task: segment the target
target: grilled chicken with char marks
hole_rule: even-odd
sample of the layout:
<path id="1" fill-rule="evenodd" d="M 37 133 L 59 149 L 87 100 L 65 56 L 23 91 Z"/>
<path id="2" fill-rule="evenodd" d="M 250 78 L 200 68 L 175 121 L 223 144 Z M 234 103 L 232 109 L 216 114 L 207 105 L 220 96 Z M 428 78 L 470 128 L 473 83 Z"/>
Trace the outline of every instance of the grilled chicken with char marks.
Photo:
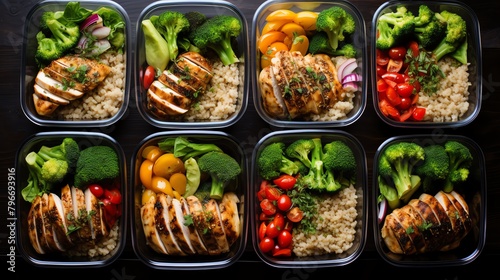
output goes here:
<path id="1" fill-rule="evenodd" d="M 472 224 L 467 204 L 461 195 L 454 191 L 447 193 L 440 191 L 434 196 L 424 193 L 417 198 L 411 200 L 407 205 L 395 210 L 386 216 L 381 232 L 382 237 L 389 250 L 393 253 L 411 255 L 437 251 L 449 251 L 459 246 L 461 242 L 472 228 Z"/>
<path id="2" fill-rule="evenodd" d="M 157 195 L 157 197 L 155 205 L 156 209 L 155 220 L 155 225 L 157 229 L 161 241 L 166 248 L 167 254 L 172 255 L 186 255 L 179 246 L 177 240 L 173 234 L 170 227 L 170 218 L 168 210 L 168 206 L 171 202 L 173 198 L 163 193 Z"/>

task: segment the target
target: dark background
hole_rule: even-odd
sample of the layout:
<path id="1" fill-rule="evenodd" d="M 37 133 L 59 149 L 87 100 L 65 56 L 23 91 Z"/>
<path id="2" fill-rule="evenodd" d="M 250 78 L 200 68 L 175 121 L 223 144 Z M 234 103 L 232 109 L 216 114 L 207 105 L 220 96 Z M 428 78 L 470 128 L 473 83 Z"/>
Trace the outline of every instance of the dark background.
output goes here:
<path id="1" fill-rule="evenodd" d="M 40 268 L 27 264 L 17 251 L 15 273 L 8 273 L 7 259 L 9 234 L 7 208 L 7 191 L 8 169 L 15 167 L 15 155 L 19 146 L 28 136 L 41 131 L 62 130 L 38 126 L 30 122 L 24 115 L 20 106 L 20 77 L 23 24 L 29 9 L 38 1 L 22 0 L 1 0 L 0 5 L 0 117 L 0 183 L 0 253 L 1 257 L 0 275 L 6 275 L 1 279 L 19 279 L 28 275 L 65 279 L 77 277 L 100 279 L 152 279 L 156 277 L 188 277 L 249 278 L 253 276 L 277 279 L 315 279 L 321 277 L 336 278 L 341 276 L 353 278 L 455 279 L 485 278 L 485 274 L 497 272 L 496 262 L 500 259 L 500 157 L 497 131 L 499 127 L 500 85 L 500 28 L 499 17 L 500 5 L 498 1 L 463 1 L 475 11 L 480 23 L 483 52 L 483 102 L 479 116 L 470 124 L 463 128 L 445 129 L 444 133 L 465 135 L 477 142 L 483 150 L 486 162 L 487 178 L 487 221 L 486 244 L 479 258 L 467 265 L 458 267 L 409 269 L 395 267 L 385 262 L 378 254 L 375 248 L 371 220 L 368 226 L 368 238 L 362 255 L 352 263 L 344 267 L 318 269 L 313 267 L 294 269 L 276 269 L 265 264 L 254 254 L 250 239 L 245 253 L 236 264 L 221 270 L 193 271 L 167 271 L 151 269 L 137 259 L 129 239 L 121 258 L 108 267 L 96 269 L 68 270 Z M 372 158 L 378 146 L 389 137 L 406 134 L 436 132 L 424 129 L 403 129 L 390 127 L 378 118 L 374 110 L 369 85 L 367 105 L 362 117 L 354 123 L 341 129 L 354 135 L 363 145 L 366 151 L 368 168 L 368 182 L 371 182 Z M 144 137 L 162 130 L 147 123 L 139 114 L 135 105 L 133 84 L 128 110 L 124 117 L 114 125 L 104 128 L 87 128 L 81 130 L 104 132 L 117 139 L 129 159 L 137 145 Z M 257 113 L 250 93 L 247 110 L 241 120 L 232 126 L 221 130 L 230 133 L 238 139 L 250 158 L 253 146 L 262 136 L 276 129 L 264 122 Z M 351 1 L 361 12 L 366 23 L 367 35 L 371 29 L 371 20 L 377 8 L 384 1 Z M 153 1 L 116 1 L 127 11 L 134 31 L 139 13 Z M 264 1 L 246 0 L 229 1 L 238 7 L 246 17 L 249 31 L 255 10 Z"/>

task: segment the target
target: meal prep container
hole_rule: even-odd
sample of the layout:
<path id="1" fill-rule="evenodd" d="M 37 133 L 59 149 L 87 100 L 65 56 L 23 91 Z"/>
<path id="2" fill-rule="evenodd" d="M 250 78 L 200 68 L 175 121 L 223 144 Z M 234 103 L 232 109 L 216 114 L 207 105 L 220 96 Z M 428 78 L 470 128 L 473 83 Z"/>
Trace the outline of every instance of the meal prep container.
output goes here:
<path id="1" fill-rule="evenodd" d="M 470 123 L 476 118 L 480 111 L 482 99 L 482 55 L 480 25 L 477 16 L 473 10 L 465 4 L 460 2 L 452 1 L 389 1 L 381 5 L 374 14 L 372 22 L 371 39 L 371 76 L 373 103 L 376 112 L 383 121 L 391 126 L 407 128 L 451 128 L 464 126 Z M 396 10 L 397 6 L 403 5 L 415 15 L 418 15 L 418 7 L 423 4 L 427 5 L 432 11 L 439 12 L 445 10 L 458 14 L 466 21 L 467 29 L 467 41 L 468 45 L 467 54 L 469 81 L 470 84 L 468 89 L 469 95 L 468 99 L 469 105 L 468 109 L 462 117 L 455 121 L 446 122 L 414 121 L 408 120 L 404 122 L 397 121 L 386 116 L 382 113 L 379 104 L 379 97 L 377 93 L 376 48 L 376 43 L 377 23 L 381 15 Z"/>
<path id="2" fill-rule="evenodd" d="M 374 239 L 377 251 L 385 261 L 392 265 L 400 267 L 435 267 L 458 266 L 465 265 L 472 262 L 478 258 L 484 247 L 486 236 L 487 205 L 486 196 L 487 192 L 486 187 L 486 171 L 484 155 L 478 144 L 471 139 L 467 137 L 459 135 L 446 135 L 417 134 L 392 137 L 386 140 L 380 145 L 375 154 L 373 162 L 373 189 L 372 206 L 374 233 Z M 378 221 L 379 209 L 378 197 L 380 193 L 377 178 L 379 173 L 378 162 L 385 148 L 391 144 L 403 141 L 412 142 L 416 143 L 424 147 L 435 144 L 443 145 L 447 140 L 454 140 L 466 146 L 471 152 L 473 159 L 467 181 L 459 189 L 456 185 L 454 189 L 461 194 L 468 204 L 469 210 L 469 215 L 472 221 L 472 228 L 466 237 L 464 237 L 458 247 L 449 251 L 437 252 L 431 252 L 423 254 L 411 255 L 401 255 L 393 253 L 388 249 L 381 235 L 381 230 L 383 223 Z M 418 198 L 422 185 L 411 198 Z"/>
<path id="3" fill-rule="evenodd" d="M 78 1 L 83 8 L 95 10 L 101 7 L 108 7 L 119 13 L 125 23 L 125 40 L 124 53 L 125 64 L 123 100 L 120 108 L 114 115 L 108 118 L 91 120 L 87 119 L 77 120 L 65 120 L 45 117 L 38 114 L 33 103 L 33 97 L 35 78 L 39 70 L 39 68 L 35 60 L 35 55 L 37 48 L 37 41 L 36 36 L 40 29 L 39 22 L 43 13 L 49 11 L 63 11 L 69 1 L 43 1 L 32 7 L 27 16 L 24 27 L 23 46 L 21 70 L 21 82 L 20 103 L 23 111 L 27 118 L 34 123 L 41 126 L 64 127 L 101 127 L 108 126 L 115 123 L 122 118 L 127 111 L 130 93 L 131 81 L 131 72 L 133 72 L 132 53 L 131 24 L 127 13 L 121 6 L 113 1 L 92 1 L 85 0 Z"/>
<path id="4" fill-rule="evenodd" d="M 223 268 L 231 265 L 237 261 L 244 252 L 247 240 L 247 231 L 248 225 L 247 212 L 248 204 L 246 200 L 248 192 L 247 166 L 245 154 L 235 138 L 230 135 L 223 132 L 211 131 L 201 131 L 185 130 L 183 131 L 157 132 L 148 136 L 141 141 L 137 147 L 131 159 L 131 170 L 130 183 L 132 187 L 132 194 L 130 198 L 131 205 L 130 210 L 132 241 L 133 249 L 140 260 L 150 267 L 157 269 L 168 270 L 194 270 L 217 269 Z M 144 148 L 151 145 L 157 145 L 158 142 L 166 138 L 174 138 L 182 136 L 193 143 L 211 143 L 215 144 L 239 163 L 242 171 L 236 180 L 237 189 L 235 191 L 236 195 L 241 199 L 238 205 L 241 225 L 241 233 L 238 239 L 233 243 L 228 252 L 218 255 L 191 255 L 183 256 L 169 255 L 156 252 L 148 244 L 145 236 L 141 219 L 141 208 L 142 204 L 141 200 L 142 194 L 144 188 L 140 179 L 140 167 L 143 160 L 142 153 Z"/>
<path id="5" fill-rule="evenodd" d="M 127 176 L 125 155 L 120 145 L 111 137 L 102 133 L 82 132 L 59 131 L 57 132 L 41 132 L 31 136 L 22 143 L 16 155 L 16 180 L 18 188 L 16 193 L 17 197 L 17 244 L 21 254 L 27 262 L 40 267 L 61 267 L 68 268 L 103 267 L 109 265 L 119 258 L 126 244 L 127 222 L 128 222 L 127 209 L 128 202 L 127 197 Z M 65 256 L 58 252 L 42 254 L 37 253 L 30 242 L 29 235 L 29 229 L 27 219 L 31 204 L 23 199 L 21 191 L 27 184 L 29 173 L 25 160 L 26 155 L 32 151 L 38 151 L 42 145 L 49 146 L 59 145 L 65 137 L 71 137 L 78 143 L 81 150 L 91 146 L 102 145 L 109 146 L 117 153 L 120 166 L 120 172 L 119 176 L 120 190 L 122 198 L 120 207 L 121 215 L 117 221 L 119 224 L 119 234 L 116 246 L 108 255 L 92 257 L 88 256 Z M 52 192 L 61 197 L 61 190 L 52 190 Z"/>
<path id="6" fill-rule="evenodd" d="M 147 122 L 156 127 L 174 129 L 201 129 L 222 128 L 230 126 L 236 123 L 243 115 L 247 107 L 250 81 L 249 73 L 250 65 L 247 21 L 241 11 L 234 4 L 224 1 L 156 1 L 145 8 L 139 16 L 136 26 L 136 30 L 137 34 L 136 43 L 135 65 L 137 70 L 134 78 L 136 82 L 136 99 L 137 107 L 141 115 Z M 226 15 L 233 16 L 239 19 L 241 23 L 241 30 L 240 35 L 234 38 L 236 42 L 233 48 L 236 55 L 240 58 L 239 69 L 239 82 L 235 112 L 229 115 L 226 119 L 222 120 L 216 119 L 199 121 L 169 120 L 160 118 L 151 113 L 147 105 L 147 90 L 142 86 L 141 73 L 147 66 L 144 43 L 145 44 L 144 34 L 141 27 L 141 22 L 153 15 L 159 15 L 167 10 L 185 13 L 192 11 L 204 13 L 208 18 L 218 15 Z"/>
<path id="7" fill-rule="evenodd" d="M 268 134 L 259 140 L 254 149 L 252 156 L 251 177 L 250 206 L 251 236 L 254 250 L 261 260 L 271 266 L 281 268 L 306 268 L 337 267 L 347 265 L 357 259 L 361 254 L 366 242 L 368 221 L 368 190 L 366 157 L 365 150 L 359 141 L 352 135 L 343 131 L 337 130 L 311 129 L 298 130 L 278 131 Z M 315 137 L 320 137 L 323 145 L 332 141 L 340 140 L 347 144 L 352 150 L 357 161 L 356 180 L 355 186 L 357 198 L 357 213 L 355 229 L 356 231 L 353 242 L 352 247 L 340 254 L 332 253 L 315 256 L 301 257 L 295 256 L 292 252 L 292 257 L 275 257 L 261 251 L 259 245 L 259 228 L 261 221 L 259 218 L 261 212 L 260 203 L 257 196 L 262 180 L 256 163 L 263 149 L 270 144 L 277 142 L 283 142 L 287 145 L 299 139 L 311 139 Z"/>
<path id="8" fill-rule="evenodd" d="M 258 113 L 263 120 L 276 127 L 299 128 L 312 128 L 343 127 L 351 124 L 361 117 L 366 105 L 366 99 L 368 76 L 368 62 L 367 55 L 365 22 L 361 13 L 355 5 L 347 1 L 274 1 L 265 1 L 256 11 L 253 18 L 252 27 L 251 54 L 254 58 L 252 62 L 253 99 L 255 107 Z M 358 83 L 360 87 L 353 100 L 353 108 L 344 119 L 328 121 L 283 120 L 270 115 L 265 109 L 262 100 L 262 90 L 259 84 L 259 74 L 261 70 L 261 53 L 258 47 L 258 42 L 266 22 L 266 17 L 274 11 L 282 9 L 287 9 L 294 12 L 307 11 L 319 12 L 334 6 L 338 6 L 343 8 L 355 19 L 356 29 L 350 37 L 351 42 L 356 50 L 356 61 L 359 67 L 354 71 L 362 76 L 362 81 Z"/>

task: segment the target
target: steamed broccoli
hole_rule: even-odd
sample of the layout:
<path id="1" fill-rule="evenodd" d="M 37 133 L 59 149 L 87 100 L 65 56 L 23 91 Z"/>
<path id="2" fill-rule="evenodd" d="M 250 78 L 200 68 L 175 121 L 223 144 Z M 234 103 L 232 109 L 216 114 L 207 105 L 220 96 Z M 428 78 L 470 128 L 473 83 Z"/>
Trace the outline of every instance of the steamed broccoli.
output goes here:
<path id="1" fill-rule="evenodd" d="M 314 142 L 310 139 L 300 139 L 296 140 L 286 147 L 285 151 L 285 155 L 289 158 L 297 159 L 298 160 L 302 162 L 306 167 L 310 168 L 311 164 L 310 154 L 312 150 L 313 150 L 315 146 Z"/>
<path id="2" fill-rule="evenodd" d="M 45 34 L 41 31 L 36 34 L 37 44 L 37 50 L 35 54 L 35 58 L 39 63 L 44 64 L 60 57 L 63 55 L 63 50 L 59 46 L 56 41 L 52 38 L 47 38 Z"/>
<path id="3" fill-rule="evenodd" d="M 262 150 L 257 160 L 257 166 L 260 174 L 264 179 L 269 180 L 273 179 L 284 173 L 289 175 L 293 175 L 299 173 L 300 169 L 300 165 L 293 161 L 289 158 L 285 156 L 285 144 L 282 142 L 276 142 L 268 145 Z"/>
<path id="4" fill-rule="evenodd" d="M 449 159 L 448 155 L 443 146 L 438 144 L 433 144 L 435 145 L 430 145 L 423 148 L 425 153 L 425 158 L 423 162 L 415 167 L 415 173 L 422 178 L 422 187 L 424 192 L 429 193 L 437 193 L 441 188 L 444 182 L 448 175 L 449 171 Z"/>
<path id="5" fill-rule="evenodd" d="M 467 180 L 470 170 L 468 169 L 472 166 L 473 157 L 469 149 L 463 144 L 457 141 L 451 140 L 444 143 L 444 148 L 449 158 L 449 172 L 444 185 L 443 191 L 447 192 L 451 192 L 454 188 L 454 186 Z"/>
<path id="6" fill-rule="evenodd" d="M 328 37 L 325 32 L 316 32 L 311 38 L 309 45 L 308 51 L 312 54 L 321 53 L 327 54 L 333 56 L 344 56 L 352 58 L 356 56 L 356 50 L 352 44 L 344 44 L 339 48 L 337 50 L 333 50 L 330 46 Z"/>
<path id="7" fill-rule="evenodd" d="M 418 15 L 414 18 L 415 26 L 414 30 L 416 39 L 420 45 L 424 48 L 433 48 L 442 40 L 445 35 L 446 31 L 446 23 L 440 20 L 436 17 L 434 12 L 426 5 L 420 5 Z"/>
<path id="8" fill-rule="evenodd" d="M 435 13 L 435 17 L 440 21 L 446 24 L 446 29 L 444 38 L 438 44 L 432 51 L 435 58 L 438 62 L 443 56 L 453 53 L 466 39 L 467 33 L 465 20 L 457 14 L 445 10 L 439 13 Z"/>
<path id="9" fill-rule="evenodd" d="M 171 152 L 175 155 L 173 156 L 180 158 L 184 161 L 192 157 L 197 157 L 209 152 L 214 151 L 222 152 L 222 149 L 215 144 L 211 143 L 196 143 L 192 142 L 187 138 L 179 136 L 174 138 L 167 138 L 162 140 L 158 142 L 158 146 L 159 146 L 161 150 Z"/>
<path id="10" fill-rule="evenodd" d="M 327 191 L 336 191 L 343 187 L 348 187 L 351 183 L 355 183 L 356 168 L 357 166 L 356 159 L 353 152 L 347 144 L 339 140 L 337 140 L 332 142 L 328 143 L 323 146 L 323 155 L 322 159 L 326 175 L 325 180 Z"/>
<path id="11" fill-rule="evenodd" d="M 200 12 L 196 11 L 189 11 L 184 14 L 189 23 L 189 32 L 191 32 L 197 28 L 207 20 L 207 19 L 206 15 Z"/>
<path id="12" fill-rule="evenodd" d="M 183 33 L 188 31 L 190 24 L 188 20 L 184 14 L 180 12 L 174 11 L 166 11 L 158 16 L 151 17 L 150 19 L 154 26 L 167 42 L 169 55 L 171 61 L 174 61 L 177 57 L 179 50 L 177 42 L 178 37 Z"/>
<path id="13" fill-rule="evenodd" d="M 414 167 L 424 161 L 425 157 L 424 149 L 419 145 L 415 143 L 402 141 L 403 142 L 394 143 L 387 146 L 380 156 L 378 162 L 378 172 L 388 185 L 396 188 L 400 200 L 406 203 L 408 202 L 415 191 L 420 187 L 421 181 L 420 176 L 414 174 Z"/>
<path id="14" fill-rule="evenodd" d="M 76 166 L 76 169 L 74 179 L 74 185 L 79 188 L 84 188 L 91 183 L 110 182 L 118 177 L 120 173 L 120 166 L 118 156 L 115 150 L 109 146 L 99 145 L 91 146 L 81 150 Z"/>
<path id="15" fill-rule="evenodd" d="M 236 17 L 228 15 L 217 15 L 208 19 L 189 34 L 189 38 L 193 45 L 201 50 L 205 51 L 208 49 L 215 51 L 224 65 L 229 65 L 240 61 L 236 55 L 233 48 L 232 41 L 242 32 L 242 24 Z"/>
<path id="16" fill-rule="evenodd" d="M 308 174 L 304 176 L 299 177 L 298 184 L 302 186 L 306 186 L 308 189 L 320 191 L 326 191 L 326 182 L 324 168 L 324 164 L 322 160 L 323 154 L 323 150 L 322 143 L 320 138 L 312 138 L 311 141 L 313 142 L 314 146 L 310 153 L 310 157 L 311 163 Z"/>
<path id="17" fill-rule="evenodd" d="M 349 35 L 354 33 L 356 26 L 354 18 L 346 10 L 339 6 L 335 6 L 327 9 L 322 10 L 318 15 L 316 23 L 316 30 L 327 34 L 330 47 L 333 50 L 337 50 L 340 42 L 344 41 L 346 35 Z"/>
<path id="18" fill-rule="evenodd" d="M 224 189 L 226 189 L 232 181 L 236 179 L 241 172 L 241 168 L 238 162 L 234 158 L 229 155 L 225 153 L 216 151 L 212 151 L 201 156 L 198 160 L 198 165 L 201 171 L 206 173 L 210 175 L 211 182 L 210 197 L 218 200 L 222 199 L 224 193 Z"/>
<path id="19" fill-rule="evenodd" d="M 406 39 L 413 34 L 415 26 L 414 15 L 403 6 L 398 6 L 395 11 L 386 13 L 380 16 L 377 21 L 377 33 L 376 45 L 378 49 L 386 50 L 399 43 Z"/>
<path id="20" fill-rule="evenodd" d="M 69 172 L 73 172 L 76 166 L 78 159 L 80 155 L 80 149 L 78 143 L 74 139 L 70 137 L 65 137 L 62 141 L 60 145 L 52 146 L 50 147 L 46 146 L 42 146 L 37 154 L 45 160 L 50 160 L 48 159 L 54 158 L 65 161 L 68 163 Z"/>

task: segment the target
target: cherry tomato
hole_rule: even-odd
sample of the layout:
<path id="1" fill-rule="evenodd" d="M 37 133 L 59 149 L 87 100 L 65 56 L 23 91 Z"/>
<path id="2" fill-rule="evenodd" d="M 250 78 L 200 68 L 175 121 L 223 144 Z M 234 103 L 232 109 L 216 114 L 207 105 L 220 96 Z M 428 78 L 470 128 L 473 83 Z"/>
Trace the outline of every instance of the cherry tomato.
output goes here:
<path id="1" fill-rule="evenodd" d="M 405 81 L 405 77 L 403 74 L 392 72 L 387 72 L 386 74 L 382 75 L 382 78 L 386 80 L 387 82 L 387 80 L 395 82 L 396 84 L 399 83 L 404 83 Z"/>
<path id="2" fill-rule="evenodd" d="M 388 86 L 385 80 L 386 79 L 378 79 L 377 84 L 377 91 L 380 92 L 384 92 L 386 91 Z"/>
<path id="3" fill-rule="evenodd" d="M 414 91 L 414 86 L 408 83 L 400 83 L 396 85 L 396 92 L 402 97 L 408 97 L 412 95 Z"/>
<path id="4" fill-rule="evenodd" d="M 377 64 L 376 69 L 377 76 L 381 76 L 387 72 L 386 69 L 386 67 L 379 65 L 378 66 Z"/>
<path id="5" fill-rule="evenodd" d="M 405 56 L 407 51 L 405 47 L 399 46 L 397 47 L 393 47 L 389 49 L 388 54 L 389 57 L 394 60 L 403 60 Z"/>
<path id="6" fill-rule="evenodd" d="M 398 106 L 401 102 L 401 98 L 393 87 L 388 87 L 386 91 L 386 94 L 387 98 L 391 104 L 391 105 L 396 106 Z"/>
<path id="7" fill-rule="evenodd" d="M 289 248 L 292 243 L 292 233 L 288 231 L 283 230 L 279 232 L 277 239 L 278 242 L 277 242 L 280 248 Z"/>
<path id="8" fill-rule="evenodd" d="M 264 253 L 270 252 L 273 250 L 275 243 L 273 239 L 268 237 L 266 237 L 259 242 L 259 246 L 260 250 Z"/>
<path id="9" fill-rule="evenodd" d="M 274 217 L 273 220 L 273 222 L 275 225 L 280 231 L 284 229 L 285 225 L 285 218 L 283 214 L 279 212 L 277 212 Z"/>
<path id="10" fill-rule="evenodd" d="M 303 212 L 300 208 L 296 207 L 294 207 L 288 211 L 287 214 L 287 218 L 291 221 L 295 223 L 301 221 L 303 217 L 304 213 Z"/>
<path id="11" fill-rule="evenodd" d="M 269 216 L 262 212 L 261 212 L 259 216 L 259 220 L 262 221 L 268 221 L 272 219 L 272 216 Z"/>
<path id="12" fill-rule="evenodd" d="M 281 193 L 279 189 L 275 187 L 267 187 L 265 190 L 265 192 L 266 198 L 272 201 L 275 201 L 279 199 L 281 195 Z"/>
<path id="13" fill-rule="evenodd" d="M 271 216 L 275 214 L 277 210 L 276 206 L 272 203 L 272 201 L 266 198 L 260 202 L 261 211 L 262 209 L 263 213 L 269 216 Z"/>
<path id="14" fill-rule="evenodd" d="M 270 238 L 276 238 L 278 235 L 280 231 L 276 225 L 276 224 L 273 219 L 273 221 L 269 222 L 266 228 L 266 232 L 265 236 L 269 237 Z"/>
<path id="15" fill-rule="evenodd" d="M 91 193 L 98 198 L 99 198 L 103 195 L 104 191 L 104 189 L 98 184 L 92 184 L 87 187 L 89 188 Z"/>
<path id="16" fill-rule="evenodd" d="M 401 97 L 401 103 L 397 106 L 400 110 L 404 111 L 410 108 L 412 104 L 412 99 L 409 97 Z"/>
<path id="17" fill-rule="evenodd" d="M 289 248 L 282 248 L 284 249 L 280 249 L 273 252 L 273 256 L 277 257 L 278 256 L 291 256 L 291 249 Z"/>
<path id="18" fill-rule="evenodd" d="M 415 41 L 411 41 L 408 46 L 408 50 L 410 50 L 412 54 L 412 57 L 417 57 L 419 55 L 419 51 L 420 52 L 418 43 Z"/>
<path id="19" fill-rule="evenodd" d="M 261 222 L 260 226 L 259 227 L 258 234 L 259 240 L 263 240 L 265 238 L 266 234 L 267 226 L 265 222 Z"/>
<path id="20" fill-rule="evenodd" d="M 285 219 L 285 225 L 283 229 L 284 230 L 291 232 L 292 232 L 293 226 L 293 222 L 292 222 L 287 219 L 289 218 Z"/>
<path id="21" fill-rule="evenodd" d="M 389 60 L 388 54 L 383 51 L 378 49 L 376 51 L 376 64 L 382 66 L 384 66 L 388 64 Z"/>
<path id="22" fill-rule="evenodd" d="M 120 204 L 122 199 L 121 193 L 117 190 L 116 189 L 112 190 L 105 189 L 104 192 L 104 196 L 109 199 L 111 203 L 116 204 Z"/>
<path id="23" fill-rule="evenodd" d="M 290 175 L 285 174 L 273 180 L 274 184 L 275 184 L 282 189 L 287 190 L 292 189 L 296 182 L 296 178 L 295 177 Z"/>
<path id="24" fill-rule="evenodd" d="M 279 198 L 277 202 L 277 206 L 279 210 L 284 211 L 285 211 L 289 210 L 292 205 L 292 202 L 290 198 L 287 194 L 282 194 Z"/>
<path id="25" fill-rule="evenodd" d="M 269 181 L 265 180 L 263 180 L 260 185 L 260 188 L 258 192 L 257 193 L 258 200 L 261 201 L 265 198 L 266 198 L 266 189 L 271 186 L 270 185 Z"/>
<path id="26" fill-rule="evenodd" d="M 413 108 L 409 108 L 408 110 L 404 111 L 400 114 L 400 119 L 398 119 L 402 122 L 403 122 L 409 119 L 411 116 L 413 112 Z"/>
<path id="27" fill-rule="evenodd" d="M 402 69 L 403 65 L 403 59 L 394 59 L 390 58 L 388 63 L 387 66 L 387 72 L 392 72 L 396 73 L 400 71 Z"/>
<path id="28" fill-rule="evenodd" d="M 146 90 L 151 85 L 155 78 L 156 73 L 154 68 L 155 67 L 148 65 L 144 71 L 143 78 L 143 86 Z"/>
<path id="29" fill-rule="evenodd" d="M 393 106 L 390 104 L 388 100 L 384 99 L 383 99 L 379 101 L 379 107 L 382 113 L 386 116 L 395 119 L 399 120 L 400 115 L 399 110 L 398 110 Z"/>
<path id="30" fill-rule="evenodd" d="M 105 198 L 101 200 L 101 202 L 104 208 L 105 217 L 108 224 L 111 226 L 113 225 L 119 215 L 119 211 L 117 205 L 112 203 L 109 199 Z"/>
<path id="31" fill-rule="evenodd" d="M 426 110 L 424 107 L 416 107 L 413 111 L 412 115 L 412 119 L 419 121 L 423 120 L 424 116 L 425 116 Z"/>

